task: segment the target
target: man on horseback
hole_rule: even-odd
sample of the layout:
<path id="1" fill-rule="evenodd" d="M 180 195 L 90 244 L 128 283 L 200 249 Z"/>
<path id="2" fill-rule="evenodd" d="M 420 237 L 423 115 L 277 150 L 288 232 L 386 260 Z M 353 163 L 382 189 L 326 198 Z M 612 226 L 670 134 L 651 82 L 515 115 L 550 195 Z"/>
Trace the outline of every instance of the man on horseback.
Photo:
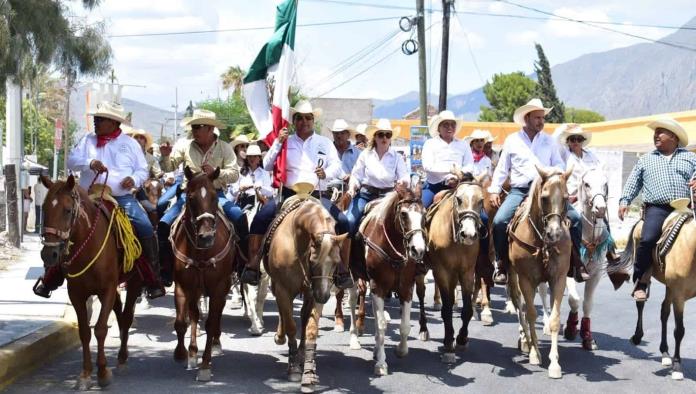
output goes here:
<path id="1" fill-rule="evenodd" d="M 641 238 L 636 250 L 633 277 L 634 287 L 633 296 L 637 302 L 647 301 L 647 289 L 649 278 L 642 278 L 650 267 L 653 256 L 653 250 L 662 233 L 662 225 L 669 214 L 674 211 L 669 202 L 681 198 L 690 198 L 691 188 L 696 187 L 696 179 L 692 178 L 696 170 L 696 155 L 683 148 L 688 145 L 688 135 L 682 126 L 675 120 L 667 118 L 654 121 L 646 126 L 654 130 L 654 144 L 656 149 L 642 156 L 634 167 L 626 182 L 620 202 L 618 217 L 623 220 L 629 205 L 642 190 L 644 208 Z"/>
<path id="2" fill-rule="evenodd" d="M 342 163 L 342 168 L 346 178 L 349 176 L 362 150 L 351 143 L 350 138 L 351 134 L 354 132 L 344 119 L 336 119 L 333 124 L 331 130 L 334 142 L 334 145 L 337 150 L 340 159 Z"/>
<path id="3" fill-rule="evenodd" d="M 213 181 L 218 197 L 218 202 L 227 217 L 233 224 L 241 242 L 245 242 L 248 231 L 246 217 L 239 208 L 225 197 L 224 192 L 226 185 L 237 180 L 239 173 L 239 169 L 235 155 L 231 147 L 225 142 L 218 139 L 214 133 L 214 127 L 224 127 L 223 123 L 218 121 L 214 112 L 206 110 L 196 109 L 187 124 L 192 129 L 193 139 L 184 141 L 175 145 L 176 149 L 161 147 L 161 166 L 164 171 L 172 171 L 182 164 L 194 173 L 203 172 L 211 175 L 219 166 L 221 175 Z M 158 235 L 163 266 L 163 280 L 167 285 L 171 284 L 171 266 L 173 258 L 169 236 L 173 222 L 182 212 L 186 196 L 182 194 L 178 199 L 166 212 L 160 220 L 158 228 Z M 186 179 L 183 179 L 182 188 L 186 188 Z"/>
<path id="4" fill-rule="evenodd" d="M 491 194 L 489 198 L 493 206 L 499 208 L 493 220 L 493 242 L 499 264 L 494 279 L 495 283 L 503 284 L 507 282 L 508 254 L 508 241 L 507 227 L 517 209 L 529 192 L 531 184 L 538 175 L 535 166 L 566 168 L 559 154 L 556 143 L 551 136 L 543 132 L 545 117 L 553 108 L 544 108 L 540 99 L 536 98 L 516 110 L 513 117 L 514 122 L 524 127 L 506 138 L 498 164 L 495 169 L 491 185 L 488 190 Z M 573 250 L 571 254 L 571 262 L 575 268 L 575 281 L 583 281 L 590 278 L 581 261 L 579 251 L 581 240 L 581 217 L 568 202 L 567 207 L 567 215 L 571 222 L 570 232 L 573 244 Z M 503 184 L 508 177 L 510 178 L 511 190 L 501 205 L 500 195 Z"/>
<path id="5" fill-rule="evenodd" d="M 147 164 L 140 145 L 130 137 L 122 133 L 120 126 L 126 121 L 125 111 L 119 103 L 102 102 L 97 106 L 97 110 L 93 113 L 95 133 L 86 135 L 70 152 L 67 163 L 69 170 L 80 172 L 80 186 L 87 190 L 96 179 L 96 183 L 105 183 L 111 190 L 112 196 L 124 210 L 134 227 L 142 248 L 142 254 L 151 266 L 155 275 L 159 272 L 157 252 L 157 243 L 152 226 L 145 212 L 131 192 L 133 188 L 139 187 L 147 178 Z M 48 298 L 51 291 L 62 284 L 62 274 L 59 282 L 51 281 L 46 278 L 34 288 L 35 294 Z M 160 284 L 156 283 L 147 288 L 148 298 L 155 298 L 165 295 L 164 290 Z M 108 171 L 108 176 L 102 173 Z"/>
<path id="6" fill-rule="evenodd" d="M 273 170 L 276 160 L 284 142 L 287 140 L 287 182 L 282 188 L 281 193 L 283 200 L 296 194 L 291 188 L 297 183 L 308 182 L 315 185 L 314 197 L 320 198 L 322 204 L 336 221 L 336 234 L 348 233 L 348 219 L 328 198 L 326 191 L 328 183 L 333 179 L 342 179 L 343 175 L 342 164 L 335 147 L 330 139 L 314 132 L 314 118 L 321 115 L 321 109 L 313 109 L 311 103 L 301 100 L 290 110 L 295 133 L 290 136 L 287 129 L 283 129 L 264 158 L 264 168 L 269 171 Z M 245 284 L 258 285 L 261 256 L 262 240 L 275 215 L 275 201 L 269 201 L 256 215 L 251 224 L 248 248 L 250 257 L 240 280 Z M 341 256 L 342 264 L 338 266 L 335 283 L 338 288 L 345 289 L 353 286 L 353 281 L 348 270 L 351 241 L 348 237 L 341 247 Z"/>

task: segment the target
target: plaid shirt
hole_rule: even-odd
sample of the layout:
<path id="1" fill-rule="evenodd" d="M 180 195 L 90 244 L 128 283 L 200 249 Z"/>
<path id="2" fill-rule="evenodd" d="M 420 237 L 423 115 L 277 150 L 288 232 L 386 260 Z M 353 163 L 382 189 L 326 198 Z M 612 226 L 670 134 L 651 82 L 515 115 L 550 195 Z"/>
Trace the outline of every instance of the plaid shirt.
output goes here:
<path id="1" fill-rule="evenodd" d="M 669 160 L 656 150 L 642 156 L 632 171 L 624 187 L 624 191 L 620 200 L 620 205 L 628 205 L 638 194 L 642 190 L 644 203 L 664 205 L 668 204 L 673 200 L 680 198 L 689 198 L 690 192 L 688 185 L 689 181 L 696 171 L 696 154 L 678 147 Z"/>

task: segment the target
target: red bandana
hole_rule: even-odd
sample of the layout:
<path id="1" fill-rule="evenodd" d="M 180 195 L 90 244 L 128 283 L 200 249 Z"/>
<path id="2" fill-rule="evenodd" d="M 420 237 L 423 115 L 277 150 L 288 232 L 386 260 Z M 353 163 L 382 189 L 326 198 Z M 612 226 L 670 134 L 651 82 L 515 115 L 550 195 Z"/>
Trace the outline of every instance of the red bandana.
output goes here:
<path id="1" fill-rule="evenodd" d="M 116 139 L 121 133 L 121 129 L 119 128 L 112 133 L 105 135 L 97 135 L 97 148 L 99 148 L 103 147 L 109 142 L 112 140 Z"/>
<path id="2" fill-rule="evenodd" d="M 474 157 L 474 162 L 477 163 L 484 157 L 486 156 L 484 150 L 478 151 L 472 149 L 473 159 Z"/>

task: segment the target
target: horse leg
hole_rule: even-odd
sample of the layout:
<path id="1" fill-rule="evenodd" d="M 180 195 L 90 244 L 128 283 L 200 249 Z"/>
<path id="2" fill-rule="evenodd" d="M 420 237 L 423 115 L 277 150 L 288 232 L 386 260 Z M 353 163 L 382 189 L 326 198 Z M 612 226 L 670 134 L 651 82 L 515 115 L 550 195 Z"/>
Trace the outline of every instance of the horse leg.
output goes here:
<path id="1" fill-rule="evenodd" d="M 434 302 L 433 309 L 437 311 L 441 310 L 442 306 L 443 306 L 442 301 L 440 288 L 438 286 L 436 282 L 434 285 L 434 293 L 433 300 Z"/>
<path id="2" fill-rule="evenodd" d="M 661 334 L 660 351 L 662 354 L 662 366 L 672 366 L 672 359 L 669 355 L 669 348 L 667 340 L 667 325 L 670 314 L 670 311 L 672 307 L 671 292 L 670 288 L 666 286 L 665 296 L 661 305 L 661 311 L 660 315 L 661 321 Z"/>
<path id="3" fill-rule="evenodd" d="M 350 338 L 349 347 L 353 350 L 357 350 L 361 349 L 361 345 L 359 339 L 359 333 L 357 327 L 356 306 L 358 299 L 358 292 L 357 285 L 355 285 L 348 290 L 349 296 L 349 308 L 351 319 L 351 323 L 349 332 Z"/>
<path id="4" fill-rule="evenodd" d="M 90 296 L 83 296 L 79 297 L 69 291 L 69 298 L 75 310 L 78 322 L 79 337 L 82 345 L 83 361 L 82 371 L 79 377 L 76 385 L 76 389 L 82 391 L 90 390 L 91 385 L 91 378 L 92 368 L 90 347 L 91 333 L 90 322 L 88 316 L 86 303 Z"/>
<path id="5" fill-rule="evenodd" d="M 506 296 L 505 307 L 504 312 L 510 314 L 518 314 L 517 305 L 513 302 L 509 286 L 507 287 L 506 288 Z"/>
<path id="6" fill-rule="evenodd" d="M 366 312 L 366 298 L 367 290 L 366 285 L 361 286 L 363 287 L 358 286 L 358 313 L 356 323 L 357 332 L 358 336 L 362 336 L 364 333 L 365 322 Z M 362 279 L 358 280 L 361 281 Z"/>
<path id="7" fill-rule="evenodd" d="M 673 380 L 682 380 L 684 379 L 680 354 L 680 346 L 685 333 L 685 329 L 683 319 L 684 307 L 685 301 L 680 298 L 673 298 L 673 304 L 675 320 L 675 327 L 674 331 L 675 343 L 675 350 L 673 358 L 672 374 L 671 376 Z"/>
<path id="8" fill-rule="evenodd" d="M 570 308 L 566 323 L 566 326 L 564 330 L 564 338 L 570 341 L 572 341 L 576 339 L 578 332 L 577 326 L 579 321 L 578 316 L 578 311 L 581 301 L 579 296 L 574 278 L 566 278 L 566 286 L 568 290 L 568 301 Z M 550 335 L 548 328 L 548 322 L 547 317 L 545 314 L 544 327 L 544 335 Z M 587 284 L 585 288 L 587 291 Z"/>
<path id="9" fill-rule="evenodd" d="M 132 324 L 134 318 L 135 306 L 138 297 L 142 291 L 142 284 L 137 276 L 134 276 L 130 281 L 129 279 L 127 286 L 126 301 L 123 310 L 121 319 L 119 322 L 119 326 L 121 333 L 121 346 L 118 355 L 118 368 L 124 368 L 128 358 L 128 348 L 129 330 Z M 117 296 L 117 302 L 120 303 L 120 298 Z"/>
<path id="10" fill-rule="evenodd" d="M 527 328 L 529 333 L 528 338 L 530 341 L 529 363 L 532 365 L 541 365 L 541 359 L 538 346 L 538 341 L 536 333 L 535 326 L 537 315 L 536 308 L 534 304 L 534 300 L 536 295 L 536 289 L 526 277 L 519 277 L 519 286 L 523 296 L 526 308 L 526 322 Z"/>
<path id="11" fill-rule="evenodd" d="M 306 321 L 303 317 L 303 324 L 304 328 L 303 337 L 305 337 L 304 350 L 304 365 L 301 383 L 301 391 L 304 393 L 313 393 L 315 389 L 315 385 L 320 381 L 316 372 L 316 364 L 315 360 L 319 323 L 323 304 L 315 303 L 312 297 L 305 297 L 304 304 L 308 306 L 309 312 L 306 317 Z"/>
<path id="12" fill-rule="evenodd" d="M 481 310 L 480 315 L 480 319 L 483 326 L 490 326 L 494 324 L 494 321 L 491 309 L 490 308 L 490 288 L 486 282 L 483 278 L 479 278 L 476 283 L 481 301 L 480 304 Z"/>
<path id="13" fill-rule="evenodd" d="M 466 272 L 460 276 L 459 284 L 461 284 L 463 305 L 461 312 L 462 326 L 456 339 L 457 347 L 466 347 L 468 343 L 468 327 L 474 313 L 473 306 L 473 292 L 475 277 L 473 272 Z"/>
<path id="14" fill-rule="evenodd" d="M 429 334 L 427 326 L 427 315 L 426 317 L 424 302 L 425 304 L 425 294 L 426 290 L 425 283 L 425 275 L 417 275 L 416 278 L 416 292 L 419 302 L 419 311 L 420 315 L 419 322 L 420 327 L 419 334 L 419 339 L 422 341 L 429 341 Z"/>
<path id="15" fill-rule="evenodd" d="M 340 290 L 336 292 L 335 321 L 334 332 L 343 332 L 345 328 L 344 327 L 344 320 L 343 305 L 342 305 L 345 294 L 345 290 Z"/>
<path id="16" fill-rule="evenodd" d="M 186 320 L 188 314 L 186 294 L 179 283 L 175 283 L 175 297 L 176 317 L 174 327 L 177 334 L 177 345 L 174 354 L 175 361 L 182 362 L 186 360 L 187 352 L 184 344 L 184 340 L 187 329 L 187 324 Z"/>
<path id="17" fill-rule="evenodd" d="M 523 353 L 529 353 L 530 343 L 530 336 L 528 328 L 526 324 L 526 304 L 520 293 L 520 289 L 518 285 L 518 277 L 514 270 L 509 270 L 508 283 L 506 287 L 506 292 L 509 299 L 507 302 L 512 306 L 511 309 L 515 311 L 518 317 L 518 329 L 519 333 L 518 342 L 518 349 Z"/>
<path id="18" fill-rule="evenodd" d="M 602 272 L 598 266 L 593 271 L 589 280 L 585 282 L 583 306 L 583 315 L 580 334 L 583 348 L 587 350 L 597 350 L 598 347 L 592 335 L 591 328 L 591 315 L 593 304 L 593 297 L 597 286 L 602 276 Z"/>
<path id="19" fill-rule="evenodd" d="M 311 314 L 314 307 L 314 302 L 304 301 L 307 300 L 313 300 L 313 295 L 311 294 L 311 290 L 307 289 L 304 293 L 303 298 L 303 304 L 301 308 L 300 315 L 301 326 L 300 335 L 300 343 L 298 349 L 298 353 L 299 357 L 300 365 L 304 363 L 304 353 L 306 342 L 307 324 L 309 324 Z"/>
<path id="20" fill-rule="evenodd" d="M 445 331 L 443 345 L 443 354 L 440 360 L 444 363 L 451 364 L 457 361 L 456 360 L 454 342 L 454 330 L 452 321 L 453 319 L 453 307 L 457 281 L 452 278 L 450 280 L 455 283 L 448 283 L 447 286 L 441 294 L 442 300 L 441 316 L 444 326 Z"/>
<path id="21" fill-rule="evenodd" d="M 98 383 L 100 387 L 107 387 L 111 382 L 112 373 L 107 367 L 107 362 L 104 348 L 104 344 L 108 329 L 108 320 L 114 305 L 115 299 L 117 295 L 117 289 L 115 285 L 108 288 L 99 295 L 99 298 L 101 305 L 99 316 L 94 329 L 95 336 L 97 340 L 97 363 L 98 371 L 97 373 Z"/>
<path id="22" fill-rule="evenodd" d="M 374 358 L 376 362 L 374 369 L 375 376 L 384 376 L 388 374 L 388 367 L 386 361 L 386 355 L 384 349 L 385 333 L 387 326 L 387 321 L 384 312 L 384 299 L 375 293 L 373 291 L 372 296 L 372 304 L 375 323 L 375 337 Z"/>
<path id="23" fill-rule="evenodd" d="M 221 334 L 221 319 L 226 300 L 226 296 L 231 286 L 231 279 L 227 279 L 226 282 L 218 285 L 214 294 L 210 294 L 208 298 L 209 300 L 208 315 L 206 321 L 206 343 L 202 358 L 202 362 L 197 373 L 197 381 L 209 381 L 212 375 L 211 366 L 211 362 L 214 343 L 217 338 L 218 342 Z"/>
<path id="24" fill-rule="evenodd" d="M 400 296 L 401 306 L 401 311 L 400 334 L 400 342 L 396 349 L 395 353 L 397 357 L 402 358 L 408 356 L 408 337 L 410 333 L 411 327 L 410 320 L 411 308 L 412 300 L 405 301 Z"/>
<path id="25" fill-rule="evenodd" d="M 198 291 L 194 290 L 187 293 L 188 308 L 188 314 L 189 312 L 191 335 L 188 350 L 188 370 L 197 369 L 198 361 L 197 355 L 198 351 L 197 340 L 198 323 L 200 318 L 199 301 L 201 299 L 201 295 Z"/>
<path id="26" fill-rule="evenodd" d="M 643 311 L 645 304 L 644 300 L 640 302 L 636 302 L 636 306 L 638 314 L 634 335 L 630 339 L 631 343 L 635 345 L 639 345 L 641 341 L 644 334 L 642 321 L 643 319 Z"/>
<path id="27" fill-rule="evenodd" d="M 544 324 L 543 333 L 545 335 L 550 335 L 549 326 L 549 315 L 548 292 L 548 284 L 545 282 L 541 282 L 537 287 L 538 293 L 540 297 L 542 306 L 543 318 L 543 326 Z"/>
<path id="28" fill-rule="evenodd" d="M 263 268 L 263 265 L 261 265 L 261 279 L 258 286 L 258 291 L 255 305 L 254 306 L 256 309 L 257 326 L 263 334 L 264 327 L 263 314 L 265 301 L 267 297 L 270 278 Z"/>
<path id="29" fill-rule="evenodd" d="M 283 286 L 280 286 L 279 283 L 274 283 L 274 290 L 280 318 L 277 332 L 275 338 L 276 344 L 282 345 L 287 338 L 289 353 L 288 367 L 287 372 L 288 380 L 292 382 L 297 382 L 301 381 L 302 370 L 298 358 L 298 351 L 296 335 L 296 325 L 292 315 L 293 309 L 293 297 L 290 296 Z"/>
<path id="30" fill-rule="evenodd" d="M 559 362 L 558 343 L 558 336 L 560 329 L 560 311 L 564 292 L 565 282 L 565 273 L 561 273 L 562 276 L 551 282 L 552 308 L 550 318 L 551 342 L 551 348 L 549 354 L 550 364 L 549 362 L 548 374 L 550 378 L 558 379 L 562 377 L 562 370 Z"/>

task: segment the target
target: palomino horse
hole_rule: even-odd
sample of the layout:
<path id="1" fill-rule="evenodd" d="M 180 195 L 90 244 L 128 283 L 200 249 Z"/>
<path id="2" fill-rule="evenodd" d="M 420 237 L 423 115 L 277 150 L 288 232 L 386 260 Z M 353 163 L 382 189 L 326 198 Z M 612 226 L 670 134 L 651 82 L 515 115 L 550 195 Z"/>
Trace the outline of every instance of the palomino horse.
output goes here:
<path id="1" fill-rule="evenodd" d="M 133 320 L 135 302 L 142 290 L 143 283 L 140 275 L 129 275 L 127 299 L 123 311 L 117 291 L 123 254 L 117 245 L 117 230 L 114 223 L 115 211 L 108 216 L 98 205 L 92 202 L 86 191 L 76 184 L 74 176 L 70 175 L 66 181 L 52 182 L 47 176 L 41 176 L 42 183 L 49 189 L 42 210 L 44 215 L 42 260 L 47 269 L 60 265 L 62 272 L 67 276 L 68 294 L 77 316 L 79 332 L 83 353 L 83 366 L 77 382 L 77 389 L 86 390 L 90 389 L 92 368 L 90 345 L 91 331 L 87 308 L 87 301 L 93 294 L 99 298 L 101 307 L 94 331 L 98 347 L 97 351 L 98 383 L 101 387 L 109 386 L 112 373 L 108 368 L 104 348 L 104 342 L 108 331 L 107 322 L 112 308 L 116 314 L 120 332 L 121 346 L 118 355 L 119 368 L 125 366 L 128 356 L 127 346 L 129 330 Z"/>
<path id="2" fill-rule="evenodd" d="M 663 366 L 672 366 L 672 379 L 681 381 L 684 377 L 680 352 L 681 342 L 685 333 L 683 317 L 686 300 L 696 297 L 696 225 L 691 212 L 671 247 L 664 258 L 664 267 L 653 258 L 651 269 L 646 273 L 646 277 L 650 275 L 666 286 L 665 296 L 661 305 L 661 337 L 660 348 Z M 631 268 L 635 257 L 636 248 L 640 240 L 642 225 L 642 219 L 633 227 L 620 263 L 616 266 L 610 266 L 606 269 L 610 274 L 615 272 L 622 273 Z M 643 336 L 643 309 L 646 302 L 636 302 L 638 317 L 634 335 L 630 338 L 633 345 L 639 345 Z M 674 310 L 675 327 L 674 331 L 675 345 L 674 356 L 670 358 L 667 337 L 667 324 L 670 314 L 670 307 Z"/>
<path id="3" fill-rule="evenodd" d="M 319 323 L 323 306 L 331 294 L 333 274 L 340 261 L 340 246 L 348 235 L 335 235 L 335 221 L 321 203 L 313 199 L 296 196 L 286 201 L 282 211 L 272 224 L 267 234 L 268 254 L 264 261 L 265 267 L 272 280 L 272 289 L 275 296 L 280 318 L 275 337 L 276 344 L 281 345 L 285 343 L 287 337 L 289 351 L 288 370 L 288 379 L 294 382 L 301 381 L 302 392 L 313 392 L 318 381 L 315 360 Z M 298 294 L 302 294 L 303 304 L 301 311 L 301 339 L 299 349 L 296 337 L 296 325 L 293 316 L 293 300 Z"/>
<path id="4" fill-rule="evenodd" d="M 400 343 L 396 350 L 397 357 L 405 357 L 408 353 L 407 341 L 410 330 L 410 312 L 413 289 L 417 272 L 417 264 L 422 264 L 426 246 L 422 224 L 424 209 L 422 205 L 420 183 L 411 182 L 416 183 L 415 190 L 397 188 L 396 192 L 390 192 L 384 197 L 369 204 L 366 208 L 366 213 L 360 226 L 360 242 L 354 242 L 355 248 L 351 251 L 353 272 L 363 279 L 370 281 L 372 294 L 372 304 L 375 321 L 375 341 L 374 356 L 376 363 L 374 370 L 376 375 L 387 375 L 388 369 L 384 347 L 385 333 L 388 321 L 385 316 L 384 305 L 385 298 L 389 298 L 393 291 L 397 293 L 401 306 Z M 356 324 L 355 305 L 357 294 L 356 284 L 350 291 L 351 320 L 350 339 L 351 348 L 360 348 Z"/>
<path id="5" fill-rule="evenodd" d="M 571 242 L 566 215 L 567 196 L 566 181 L 570 173 L 554 169 L 536 168 L 540 176 L 532 184 L 528 197 L 518 209 L 508 229 L 510 238 L 509 255 L 511 268 L 508 283 L 508 289 L 512 302 L 518 310 L 521 335 L 519 341 L 519 348 L 524 351 L 529 347 L 529 362 L 533 365 L 539 365 L 541 360 L 535 326 L 537 316 L 534 300 L 537 286 L 544 281 L 549 283 L 553 299 L 550 319 L 551 349 L 549 354 L 550 362 L 548 373 L 550 378 L 561 378 L 562 374 L 558 352 L 558 335 L 560 327 L 560 309 L 570 262 Z"/>
<path id="6" fill-rule="evenodd" d="M 232 275 L 234 268 L 237 237 L 231 225 L 218 207 L 218 199 L 213 183 L 220 173 L 219 167 L 211 174 L 200 173 L 194 174 L 187 166 L 184 171 L 187 180 L 185 209 L 172 228 L 171 242 L 175 258 L 174 272 L 175 290 L 176 319 L 174 324 L 178 342 L 174 354 L 175 360 L 180 361 L 188 360 L 188 369 L 197 367 L 197 326 L 199 319 L 199 300 L 203 294 L 209 298 L 208 315 L 205 326 L 207 335 L 205 348 L 197 376 L 198 381 L 208 381 L 211 377 L 211 360 L 213 351 L 220 352 L 221 318 L 227 295 L 231 287 Z M 190 344 L 187 351 L 184 345 L 184 337 L 189 323 L 191 328 Z"/>
<path id="7" fill-rule="evenodd" d="M 445 328 L 443 363 L 455 363 L 454 332 L 452 317 L 456 286 L 461 283 L 463 304 L 461 315 L 463 324 L 456 339 L 457 346 L 465 346 L 468 341 L 468 326 L 473 314 L 472 299 L 474 288 L 475 272 L 479 250 L 479 234 L 486 231 L 480 217 L 483 201 L 483 191 L 479 179 L 474 180 L 469 176 L 460 176 L 460 184 L 437 204 L 428 225 L 427 238 L 428 246 L 425 259 L 432 268 L 436 284 L 441 289 L 442 305 L 441 314 Z"/>

